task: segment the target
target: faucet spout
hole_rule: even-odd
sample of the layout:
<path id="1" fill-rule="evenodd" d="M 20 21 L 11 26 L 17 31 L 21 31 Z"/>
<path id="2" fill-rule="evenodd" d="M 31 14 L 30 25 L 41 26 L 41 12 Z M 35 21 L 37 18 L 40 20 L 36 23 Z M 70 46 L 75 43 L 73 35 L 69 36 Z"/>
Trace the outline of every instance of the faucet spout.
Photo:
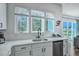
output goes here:
<path id="1" fill-rule="evenodd" d="M 41 37 L 41 29 L 39 27 L 38 32 L 37 34 L 39 35 L 37 37 L 39 41 Z"/>

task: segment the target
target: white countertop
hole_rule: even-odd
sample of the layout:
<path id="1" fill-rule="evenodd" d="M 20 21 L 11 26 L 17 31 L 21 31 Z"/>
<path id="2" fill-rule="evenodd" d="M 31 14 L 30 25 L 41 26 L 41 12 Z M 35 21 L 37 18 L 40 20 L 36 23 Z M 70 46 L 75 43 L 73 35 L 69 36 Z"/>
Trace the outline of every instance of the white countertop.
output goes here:
<path id="1" fill-rule="evenodd" d="M 49 40 L 47 41 L 35 41 L 35 42 L 30 39 L 28 40 L 21 40 L 11 41 L 7 41 L 3 44 L 0 44 L 0 56 L 9 56 L 11 53 L 11 48 L 16 45 L 29 44 L 37 43 L 48 42 L 52 41 L 63 40 L 67 38 L 45 38 Z"/>

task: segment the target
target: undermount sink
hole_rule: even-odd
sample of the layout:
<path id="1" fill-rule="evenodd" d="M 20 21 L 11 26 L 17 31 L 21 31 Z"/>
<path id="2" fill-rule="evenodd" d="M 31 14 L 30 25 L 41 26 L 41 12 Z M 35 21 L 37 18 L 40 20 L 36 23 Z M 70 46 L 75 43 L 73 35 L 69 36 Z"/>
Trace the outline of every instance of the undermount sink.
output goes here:
<path id="1" fill-rule="evenodd" d="M 48 39 L 34 39 L 31 41 L 48 41 Z"/>
<path id="2" fill-rule="evenodd" d="M 34 39 L 31 41 L 41 41 L 43 40 Z"/>

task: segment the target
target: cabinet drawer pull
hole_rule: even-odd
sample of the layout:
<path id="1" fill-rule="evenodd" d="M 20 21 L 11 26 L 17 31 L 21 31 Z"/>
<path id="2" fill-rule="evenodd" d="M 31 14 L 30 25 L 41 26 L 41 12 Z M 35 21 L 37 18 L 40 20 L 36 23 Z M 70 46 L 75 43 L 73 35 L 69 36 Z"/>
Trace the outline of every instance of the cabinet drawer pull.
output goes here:
<path id="1" fill-rule="evenodd" d="M 22 47 L 21 49 L 26 49 L 26 47 Z"/>

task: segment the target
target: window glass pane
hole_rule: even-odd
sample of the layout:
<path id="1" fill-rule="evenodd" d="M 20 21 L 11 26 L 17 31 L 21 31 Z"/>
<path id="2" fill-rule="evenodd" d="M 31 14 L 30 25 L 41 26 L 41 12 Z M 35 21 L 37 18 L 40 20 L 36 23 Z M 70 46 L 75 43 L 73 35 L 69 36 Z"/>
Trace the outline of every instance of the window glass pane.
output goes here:
<path id="1" fill-rule="evenodd" d="M 51 13 L 46 13 L 46 17 L 49 18 L 54 18 L 54 15 Z"/>
<path id="2" fill-rule="evenodd" d="M 68 22 L 68 36 L 70 37 L 72 34 L 72 22 Z"/>
<path id="3" fill-rule="evenodd" d="M 51 32 L 53 32 L 53 23 L 54 23 L 52 19 L 48 19 L 47 21 L 46 19 L 46 31 Z"/>
<path id="4" fill-rule="evenodd" d="M 42 21 L 41 18 L 33 17 L 32 18 L 32 31 L 39 31 L 37 30 L 41 29 L 41 25 Z"/>
<path id="5" fill-rule="evenodd" d="M 76 29 L 77 25 L 76 23 L 73 23 L 73 32 L 76 33 Z"/>
<path id="6" fill-rule="evenodd" d="M 15 15 L 16 23 L 16 28 L 17 32 L 27 32 L 27 23 L 28 17 L 27 16 L 23 16 Z"/>
<path id="7" fill-rule="evenodd" d="M 79 30 L 79 22 L 77 22 L 77 30 Z"/>
<path id="8" fill-rule="evenodd" d="M 73 35 L 75 38 L 77 31 L 77 23 L 73 23 Z"/>
<path id="9" fill-rule="evenodd" d="M 63 22 L 63 28 L 64 36 L 68 37 L 67 36 L 67 22 Z"/>
<path id="10" fill-rule="evenodd" d="M 29 10 L 25 8 L 17 7 L 15 7 L 15 13 L 22 14 L 29 15 Z"/>
<path id="11" fill-rule="evenodd" d="M 63 28 L 64 36 L 70 38 L 72 38 L 76 36 L 77 29 L 76 26 L 77 28 L 77 23 L 72 21 L 70 22 L 63 22 Z"/>
<path id="12" fill-rule="evenodd" d="M 44 17 L 44 12 L 36 10 L 31 10 L 31 15 L 34 16 L 39 16 Z"/>

